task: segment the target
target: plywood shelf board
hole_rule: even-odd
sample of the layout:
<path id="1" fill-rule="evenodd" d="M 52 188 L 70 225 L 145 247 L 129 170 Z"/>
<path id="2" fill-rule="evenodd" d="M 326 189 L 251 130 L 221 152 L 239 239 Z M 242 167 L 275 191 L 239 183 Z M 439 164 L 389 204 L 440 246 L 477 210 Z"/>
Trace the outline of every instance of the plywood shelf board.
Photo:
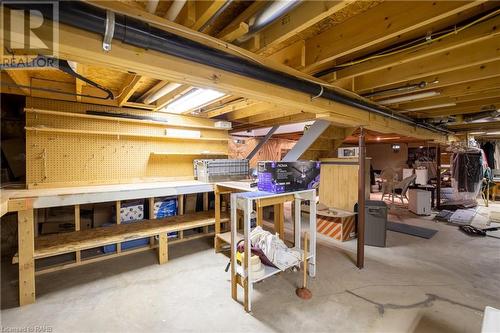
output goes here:
<path id="1" fill-rule="evenodd" d="M 153 197 L 160 197 L 187 194 L 209 192 L 213 191 L 213 184 L 192 180 L 185 181 L 133 183 L 109 185 L 67 187 L 40 189 L 10 190 L 0 190 L 2 198 L 8 199 L 14 202 L 19 202 L 24 205 L 12 205 L 8 210 L 15 211 L 30 208 L 42 208 L 72 205 L 135 199 Z"/>
<path id="2" fill-rule="evenodd" d="M 111 226 L 61 234 L 38 237 L 35 241 L 35 258 L 41 258 L 100 246 L 110 244 L 131 240 L 143 238 L 170 232 L 185 230 L 214 224 L 215 222 L 213 210 L 204 212 L 188 214 L 161 219 L 145 220 L 137 223 L 123 224 L 118 224 Z M 230 219 L 225 215 L 222 219 L 226 222 Z"/>
<path id="3" fill-rule="evenodd" d="M 228 155 L 228 153 L 226 152 L 195 152 L 191 153 L 179 152 L 152 152 L 151 155 L 154 156 L 198 156 L 196 155 L 203 156 L 221 156 Z"/>
<path id="4" fill-rule="evenodd" d="M 152 135 L 148 135 L 136 133 L 118 132 L 92 131 L 88 130 L 87 131 L 79 130 L 67 129 L 44 127 L 25 127 L 25 131 L 33 131 L 45 133 L 54 133 L 73 134 L 96 135 L 101 135 L 123 137 L 130 137 L 145 138 L 158 139 L 175 140 L 202 141 L 228 141 L 228 138 L 212 138 L 202 137 L 196 138 L 184 137 Z"/>
<path id="5" fill-rule="evenodd" d="M 199 125 L 186 124 L 174 123 L 166 121 L 165 122 L 161 121 L 147 120 L 135 119 L 118 117 L 93 115 L 81 113 L 72 112 L 54 111 L 38 109 L 30 108 L 25 108 L 25 113 L 48 115 L 66 117 L 100 120 L 114 122 L 134 123 L 165 127 L 178 127 L 189 128 L 208 129 L 222 131 L 227 131 L 227 129 L 217 128 L 215 126 Z"/>

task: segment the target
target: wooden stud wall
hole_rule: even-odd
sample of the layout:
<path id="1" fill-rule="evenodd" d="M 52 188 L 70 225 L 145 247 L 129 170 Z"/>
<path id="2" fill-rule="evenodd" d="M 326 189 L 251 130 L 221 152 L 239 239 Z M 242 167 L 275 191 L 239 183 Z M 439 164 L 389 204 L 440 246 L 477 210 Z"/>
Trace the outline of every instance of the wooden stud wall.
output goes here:
<path id="1" fill-rule="evenodd" d="M 32 98 L 28 98 L 26 110 L 26 149 L 27 179 L 28 188 L 36 188 L 103 184 L 126 183 L 143 180 L 193 179 L 193 171 L 192 160 L 196 158 L 207 158 L 200 155 L 209 155 L 213 158 L 226 156 L 228 151 L 228 134 L 226 130 L 215 129 L 212 120 L 184 116 L 145 112 L 136 110 L 79 103 Z M 108 117 L 100 117 L 84 115 L 87 110 L 145 115 L 164 118 L 170 124 Z M 201 139 L 188 139 L 170 138 L 166 136 L 166 128 L 201 131 Z"/>

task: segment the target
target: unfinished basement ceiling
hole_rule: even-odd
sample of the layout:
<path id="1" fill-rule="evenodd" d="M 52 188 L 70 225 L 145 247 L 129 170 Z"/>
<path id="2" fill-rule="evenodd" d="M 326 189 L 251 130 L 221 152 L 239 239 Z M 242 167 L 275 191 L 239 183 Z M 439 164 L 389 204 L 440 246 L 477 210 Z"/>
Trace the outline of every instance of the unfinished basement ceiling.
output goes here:
<path id="1" fill-rule="evenodd" d="M 245 1 L 188 1 L 174 12 L 171 1 L 131 1 L 120 4 L 121 11 L 143 17 L 147 21 L 163 22 L 167 14 L 177 23 L 192 30 L 221 39 L 226 42 L 263 56 L 272 63 L 280 63 L 304 73 L 313 75 L 323 82 L 366 99 L 398 114 L 422 121 L 448 126 L 453 130 L 457 125 L 462 130 L 475 126 L 466 122 L 467 116 L 500 108 L 500 38 L 497 27 L 500 22 L 499 9 L 496 2 L 358 1 L 304 1 L 280 10 L 257 31 L 252 31 L 256 18 L 269 16 L 270 7 L 269 3 Z M 169 110 L 169 105 L 206 87 L 192 85 L 182 80 L 177 82 L 136 74 L 134 67 L 126 71 L 110 68 L 96 61 L 96 63 L 76 63 L 76 72 L 113 92 L 113 100 L 77 96 L 78 93 L 102 98 L 103 93 L 94 87 L 57 70 L 18 70 L 2 71 L 2 91 L 11 93 L 108 105 L 138 108 L 155 112 Z M 318 117 L 318 113 L 237 94 L 227 94 L 222 90 L 223 96 L 211 99 L 207 97 L 204 103 L 188 105 L 179 112 L 233 122 L 234 132 L 313 120 Z M 161 91 L 153 102 L 145 103 L 143 97 Z M 495 120 L 483 125 L 482 129 L 487 130 L 489 126 L 498 127 Z M 94 4 L 106 7 L 112 4 L 98 1 Z M 55 91 L 38 90 L 41 86 Z M 342 127 L 342 122 L 334 124 Z"/>

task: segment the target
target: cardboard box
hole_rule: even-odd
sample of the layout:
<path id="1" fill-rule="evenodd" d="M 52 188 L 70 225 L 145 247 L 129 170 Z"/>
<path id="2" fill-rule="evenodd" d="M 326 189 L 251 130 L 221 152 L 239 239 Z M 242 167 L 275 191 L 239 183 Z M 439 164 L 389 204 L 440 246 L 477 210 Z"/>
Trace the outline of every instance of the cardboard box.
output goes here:
<path id="1" fill-rule="evenodd" d="M 40 234 L 44 235 L 49 234 L 64 232 L 70 232 L 75 231 L 75 226 L 74 217 L 72 216 L 71 218 L 65 221 L 52 221 L 41 223 L 41 230 Z M 92 228 L 92 219 L 88 217 L 80 217 L 80 230 L 84 230 Z"/>
<path id="2" fill-rule="evenodd" d="M 258 163 L 258 188 L 260 191 L 264 191 L 276 193 L 280 193 L 304 190 L 315 188 L 319 185 L 320 169 L 320 162 L 316 161 L 277 162 L 271 161 L 262 161 Z"/>
<path id="3" fill-rule="evenodd" d="M 163 218 L 177 215 L 177 197 L 165 197 L 161 198 L 155 199 L 153 210 L 154 218 Z M 168 238 L 175 238 L 178 236 L 178 232 L 171 232 L 167 234 Z"/>
<path id="4" fill-rule="evenodd" d="M 331 212 L 327 210 L 328 211 L 317 211 L 317 232 L 323 235 L 343 242 L 349 240 L 356 238 L 356 232 L 355 213 L 340 211 Z"/>

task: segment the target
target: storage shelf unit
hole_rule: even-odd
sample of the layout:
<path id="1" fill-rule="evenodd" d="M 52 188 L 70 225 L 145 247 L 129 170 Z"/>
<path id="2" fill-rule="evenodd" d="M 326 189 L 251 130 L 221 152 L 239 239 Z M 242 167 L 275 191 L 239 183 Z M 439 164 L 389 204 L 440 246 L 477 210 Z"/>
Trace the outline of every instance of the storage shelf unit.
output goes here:
<path id="1" fill-rule="evenodd" d="M 303 249 L 301 246 L 302 227 L 301 202 L 307 200 L 311 202 L 311 211 L 309 215 L 309 224 L 310 244 L 308 260 L 309 265 L 308 270 L 311 277 L 315 276 L 316 270 L 316 189 L 277 194 L 266 192 L 249 192 L 235 193 L 231 194 L 231 277 L 232 295 L 233 299 L 237 301 L 237 284 L 240 284 L 244 289 L 244 301 L 245 310 L 249 312 L 252 310 L 252 304 L 253 284 L 281 272 L 280 269 L 264 266 L 265 273 L 262 277 L 253 279 L 252 274 L 252 270 L 245 267 L 251 267 L 250 259 L 251 257 L 250 247 L 251 217 L 254 201 L 259 200 L 274 200 L 279 201 L 284 197 L 294 201 L 294 249 L 299 250 L 303 254 Z M 244 253 L 245 253 L 243 265 L 239 265 L 236 260 L 237 242 L 238 237 L 237 228 L 238 223 L 237 212 L 239 208 L 243 213 L 243 225 Z"/>

